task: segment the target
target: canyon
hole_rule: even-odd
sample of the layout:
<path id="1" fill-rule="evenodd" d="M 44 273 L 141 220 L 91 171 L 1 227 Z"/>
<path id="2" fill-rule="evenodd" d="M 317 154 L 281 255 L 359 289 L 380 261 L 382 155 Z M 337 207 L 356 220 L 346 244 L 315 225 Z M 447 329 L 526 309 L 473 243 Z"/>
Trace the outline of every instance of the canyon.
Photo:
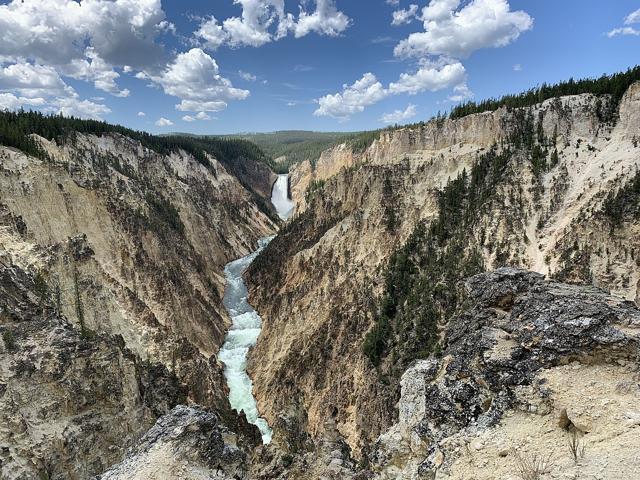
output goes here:
<path id="1" fill-rule="evenodd" d="M 634 83 L 620 99 L 587 93 L 547 99 L 528 107 L 506 108 L 382 130 L 363 146 L 344 140 L 310 160 L 293 165 L 288 175 L 276 175 L 261 158 L 251 154 L 195 153 L 184 147 L 158 149 L 130 133 L 81 131 L 56 139 L 30 134 L 46 155 L 39 157 L 8 145 L 0 146 L 0 473 L 1 478 L 206 479 L 523 478 L 518 472 L 535 462 L 551 478 L 632 478 L 640 473 L 638 457 L 640 320 L 640 220 L 635 209 L 640 161 L 640 83 Z"/>

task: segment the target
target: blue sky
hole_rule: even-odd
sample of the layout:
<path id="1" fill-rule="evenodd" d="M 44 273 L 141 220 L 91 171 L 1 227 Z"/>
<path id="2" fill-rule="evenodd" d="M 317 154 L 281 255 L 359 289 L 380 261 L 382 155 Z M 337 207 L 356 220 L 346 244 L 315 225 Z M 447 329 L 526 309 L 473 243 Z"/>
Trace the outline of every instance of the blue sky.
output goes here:
<path id="1" fill-rule="evenodd" d="M 354 131 L 379 128 L 393 122 L 403 123 L 424 120 L 466 98 L 478 99 L 522 91 L 538 84 L 619 71 L 640 63 L 640 0 L 470 0 L 200 0 L 191 2 L 150 0 L 94 0 L 90 3 L 67 0 L 0 1 L 0 108 L 31 108 L 97 118 L 157 133 L 176 131 L 213 134 L 290 129 Z"/>

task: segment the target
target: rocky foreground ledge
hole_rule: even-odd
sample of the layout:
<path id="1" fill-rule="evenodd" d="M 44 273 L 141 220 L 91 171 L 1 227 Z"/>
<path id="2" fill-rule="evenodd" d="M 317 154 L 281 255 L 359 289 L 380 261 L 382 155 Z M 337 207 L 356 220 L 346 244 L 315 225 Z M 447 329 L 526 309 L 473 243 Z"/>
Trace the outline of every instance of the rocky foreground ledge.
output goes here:
<path id="1" fill-rule="evenodd" d="M 218 416 L 199 407 L 190 407 L 179 405 L 166 415 L 160 418 L 129 453 L 126 459 L 101 476 L 100 480 L 163 479 L 230 479 L 247 478 L 248 464 L 248 450 L 235 433 L 230 431 L 222 425 Z"/>
<path id="2" fill-rule="evenodd" d="M 640 473 L 640 427 L 640 379 L 638 375 L 640 348 L 640 311 L 634 303 L 617 298 L 597 288 L 564 284 L 545 280 L 542 275 L 518 269 L 504 268 L 472 277 L 466 281 L 470 307 L 448 323 L 442 357 L 417 362 L 403 374 L 398 423 L 378 440 L 372 456 L 373 468 L 383 478 L 522 478 L 520 469 L 535 463 L 552 478 L 631 478 Z M 578 444 L 579 454 L 574 459 L 569 447 L 571 439 Z"/>

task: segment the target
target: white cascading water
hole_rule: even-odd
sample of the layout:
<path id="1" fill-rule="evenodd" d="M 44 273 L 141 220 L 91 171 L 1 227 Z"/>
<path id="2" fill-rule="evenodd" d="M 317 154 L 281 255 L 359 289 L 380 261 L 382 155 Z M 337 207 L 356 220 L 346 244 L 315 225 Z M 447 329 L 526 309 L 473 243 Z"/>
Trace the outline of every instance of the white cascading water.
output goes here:
<path id="1" fill-rule="evenodd" d="M 288 174 L 280 174 L 273 186 L 272 193 L 272 202 L 279 216 L 283 220 L 287 220 L 292 213 L 295 206 L 294 202 L 288 198 Z"/>
<path id="2" fill-rule="evenodd" d="M 232 320 L 232 325 L 219 352 L 218 359 L 225 364 L 224 372 L 229 390 L 229 399 L 231 407 L 239 412 L 243 410 L 249 423 L 256 425 L 260 430 L 264 444 L 270 443 L 272 436 L 272 432 L 266 420 L 260 417 L 255 399 L 252 392 L 252 382 L 246 371 L 247 357 L 250 348 L 255 345 L 260 334 L 262 321 L 260 317 L 248 302 L 248 292 L 242 276 L 250 264 L 274 237 L 261 238 L 258 243 L 258 249 L 250 254 L 227 264 L 225 268 L 226 285 L 223 303 Z M 272 202 L 281 219 L 285 220 L 293 213 L 294 204 L 288 197 L 288 175 L 279 175 L 273 187 L 272 194 Z"/>

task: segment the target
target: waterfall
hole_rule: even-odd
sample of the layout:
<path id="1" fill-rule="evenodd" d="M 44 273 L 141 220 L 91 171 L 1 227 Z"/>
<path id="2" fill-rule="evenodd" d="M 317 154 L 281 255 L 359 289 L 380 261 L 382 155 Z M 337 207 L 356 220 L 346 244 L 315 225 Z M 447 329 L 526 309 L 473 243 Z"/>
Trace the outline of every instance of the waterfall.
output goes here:
<path id="1" fill-rule="evenodd" d="M 278 177 L 272 188 L 272 198 L 271 200 L 279 216 L 283 220 L 287 220 L 293 212 L 295 205 L 293 201 L 289 197 L 289 180 L 287 174 L 280 174 Z"/>
<path id="2" fill-rule="evenodd" d="M 223 303 L 232 321 L 232 325 L 226 336 L 225 341 L 218 354 L 218 359 L 225 364 L 224 373 L 229 389 L 229 400 L 231 407 L 239 412 L 243 410 L 249 423 L 256 425 L 260 430 L 264 444 L 270 443 L 272 436 L 272 432 L 266 420 L 260 417 L 255 398 L 252 392 L 252 382 L 246 370 L 248 352 L 256 343 L 261 331 L 262 321 L 259 315 L 248 302 L 248 291 L 242 276 L 245 271 L 252 262 L 274 237 L 261 238 L 258 243 L 258 249 L 246 256 L 228 263 L 225 268 L 226 284 Z M 288 197 L 288 175 L 279 175 L 272 189 L 272 202 L 278 214 L 283 221 L 290 217 L 295 205 Z"/>

